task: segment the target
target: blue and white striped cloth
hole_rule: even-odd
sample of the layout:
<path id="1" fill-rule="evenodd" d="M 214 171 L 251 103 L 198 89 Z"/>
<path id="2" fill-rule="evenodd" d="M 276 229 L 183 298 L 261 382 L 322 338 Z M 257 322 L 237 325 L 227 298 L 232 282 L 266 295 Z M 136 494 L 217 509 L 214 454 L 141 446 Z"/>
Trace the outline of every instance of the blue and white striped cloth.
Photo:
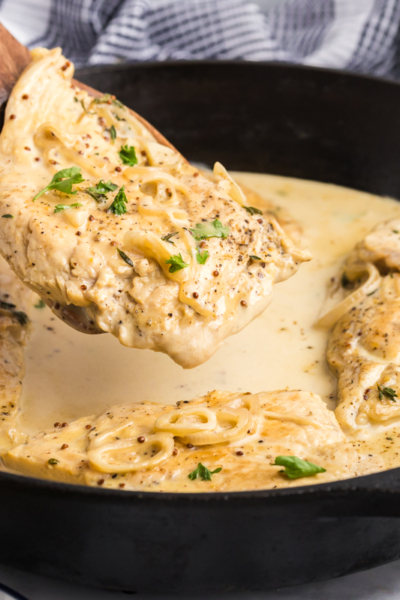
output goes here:
<path id="1" fill-rule="evenodd" d="M 24 43 L 49 47 L 61 46 L 66 56 L 79 66 L 130 61 L 161 61 L 173 59 L 231 59 L 281 61 L 352 70 L 400 79 L 400 0 L 261 0 L 254 2 L 239 0 L 0 0 L 0 20 Z"/>

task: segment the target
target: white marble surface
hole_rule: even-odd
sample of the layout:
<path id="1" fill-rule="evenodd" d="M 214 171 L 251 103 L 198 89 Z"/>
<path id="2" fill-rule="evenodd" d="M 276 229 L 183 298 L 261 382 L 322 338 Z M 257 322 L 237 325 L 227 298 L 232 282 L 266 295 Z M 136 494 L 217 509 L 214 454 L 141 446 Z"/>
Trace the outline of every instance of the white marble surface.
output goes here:
<path id="1" fill-rule="evenodd" d="M 234 600 L 400 600 L 400 560 L 396 562 L 365 572 L 343 577 L 339 579 L 263 593 L 196 596 L 191 595 L 181 596 L 184 600 Z M 91 589 L 25 574 L 0 566 L 0 581 L 26 596 L 27 600 L 124 600 L 129 598 L 130 594 Z M 139 593 L 132 596 L 137 600 L 166 600 L 180 597 L 164 595 L 150 596 Z M 3 596 L 0 591 L 0 600 L 8 600 L 8 596 Z"/>

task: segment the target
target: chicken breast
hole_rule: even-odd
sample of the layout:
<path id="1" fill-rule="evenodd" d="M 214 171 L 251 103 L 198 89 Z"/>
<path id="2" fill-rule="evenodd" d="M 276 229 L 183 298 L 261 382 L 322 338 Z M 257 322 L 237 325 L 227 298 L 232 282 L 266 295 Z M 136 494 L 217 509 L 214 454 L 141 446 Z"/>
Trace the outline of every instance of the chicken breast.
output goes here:
<path id="1" fill-rule="evenodd" d="M 0 251 L 21 280 L 40 295 L 59 317 L 87 332 L 110 332 L 126 346 L 165 352 L 186 369 L 205 362 L 228 336 L 239 331 L 264 310 L 271 301 L 273 285 L 293 275 L 302 261 L 311 259 L 307 251 L 297 249 L 270 213 L 250 206 L 243 192 L 220 164 L 215 165 L 213 182 L 188 164 L 179 153 L 158 143 L 148 129 L 112 96 L 92 98 L 72 85 L 73 65 L 62 56 L 60 49 L 49 51 L 38 49 L 32 53 L 33 61 L 16 84 L 8 103 L 3 131 L 0 137 L 0 214 L 9 218 L 0 218 Z"/>
<path id="2" fill-rule="evenodd" d="M 342 273 L 337 279 L 341 282 L 343 299 L 323 318 L 336 320 L 328 345 L 327 355 L 328 363 L 338 379 L 338 404 L 336 416 L 340 425 L 347 434 L 367 438 L 373 433 L 381 431 L 399 422 L 400 414 L 400 220 L 395 220 L 377 226 L 351 253 Z"/>
<path id="3" fill-rule="evenodd" d="M 0 259 L 0 410 L 0 452 L 26 440 L 26 435 L 18 428 L 17 419 L 20 409 L 20 402 L 24 372 L 24 347 L 29 336 L 30 328 L 30 321 L 28 316 L 31 312 L 36 295 L 23 285 L 11 270 L 4 259 Z"/>
<path id="4" fill-rule="evenodd" d="M 361 455 L 352 445 L 347 443 L 334 415 L 318 396 L 307 392 L 293 391 L 266 392 L 252 395 L 215 391 L 193 401 L 178 402 L 176 407 L 147 402 L 114 406 L 101 415 L 93 415 L 42 433 L 25 443 L 11 450 L 2 457 L 7 467 L 22 473 L 61 481 L 129 490 L 191 492 L 248 490 L 299 485 L 298 478 L 292 479 L 284 473 L 281 464 L 273 464 L 278 456 L 310 461 L 318 470 L 300 475 L 302 485 L 369 473 L 381 469 L 384 463 L 378 457 Z"/>

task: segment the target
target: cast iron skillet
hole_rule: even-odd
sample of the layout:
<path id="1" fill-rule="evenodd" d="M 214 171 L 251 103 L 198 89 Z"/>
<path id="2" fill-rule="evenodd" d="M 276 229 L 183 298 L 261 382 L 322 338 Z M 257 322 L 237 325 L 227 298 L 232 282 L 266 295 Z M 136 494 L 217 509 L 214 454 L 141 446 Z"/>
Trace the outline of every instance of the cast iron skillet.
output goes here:
<path id="1" fill-rule="evenodd" d="M 400 468 L 382 473 L 335 483 L 280 490 L 219 494 L 166 494 L 126 492 L 67 485 L 0 473 L 0 563 L 35 573 L 50 575 L 91 585 L 134 591 L 186 592 L 228 590 L 260 590 L 335 577 L 400 558 Z M 337 72 L 271 64 L 201 62 L 131 66 L 127 65 L 80 70 L 78 79 L 105 92 L 111 92 L 150 121 L 189 159 L 211 164 L 217 159 L 230 169 L 265 172 L 331 182 L 379 194 L 400 197 L 400 86 L 394 83 Z"/>

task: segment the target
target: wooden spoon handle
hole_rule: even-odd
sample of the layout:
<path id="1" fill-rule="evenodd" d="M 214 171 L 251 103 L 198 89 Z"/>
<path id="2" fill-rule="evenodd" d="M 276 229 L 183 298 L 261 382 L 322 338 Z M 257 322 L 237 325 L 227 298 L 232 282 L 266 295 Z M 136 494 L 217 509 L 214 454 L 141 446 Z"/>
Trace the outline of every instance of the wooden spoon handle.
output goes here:
<path id="1" fill-rule="evenodd" d="M 7 101 L 12 89 L 22 72 L 31 60 L 29 50 L 15 39 L 4 26 L 0 22 L 0 106 Z"/>
<path id="2" fill-rule="evenodd" d="M 28 48 L 18 42 L 0 22 L 0 108 L 6 102 L 15 84 L 22 72 L 32 60 Z M 142 117 L 132 110 L 128 110 L 143 124 L 159 143 L 177 152 L 176 148 L 156 129 Z M 102 93 L 73 79 L 73 84 L 81 89 L 86 90 L 92 97 L 102 97 Z"/>

